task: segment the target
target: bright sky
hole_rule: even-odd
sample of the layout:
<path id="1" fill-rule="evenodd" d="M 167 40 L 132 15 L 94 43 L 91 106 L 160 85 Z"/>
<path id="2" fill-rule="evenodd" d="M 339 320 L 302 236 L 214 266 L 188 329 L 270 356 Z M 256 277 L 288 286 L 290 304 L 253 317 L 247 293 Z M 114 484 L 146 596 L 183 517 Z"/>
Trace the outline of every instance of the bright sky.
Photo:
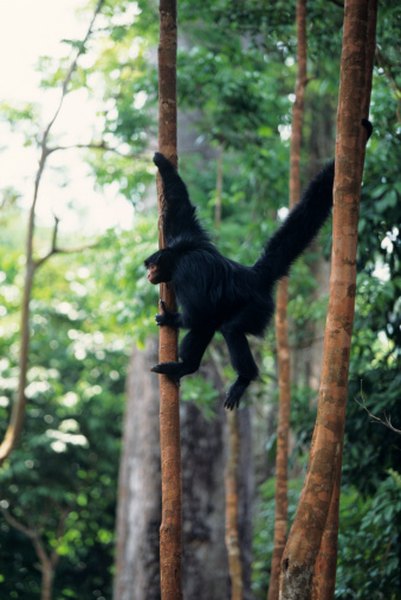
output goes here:
<path id="1" fill-rule="evenodd" d="M 91 15 L 77 16 L 76 9 L 84 6 L 84 0 L 0 0 L 0 50 L 1 100 L 13 104 L 20 104 L 29 101 L 36 101 L 43 107 L 42 114 L 43 122 L 47 123 L 53 115 L 60 93 L 46 92 L 39 88 L 39 77 L 34 69 L 40 55 L 59 57 L 66 55 L 66 45 L 61 43 L 62 38 L 81 39 L 86 32 Z M 61 218 L 60 231 L 68 232 L 76 230 L 90 233 L 97 232 L 113 225 L 130 226 L 132 219 L 132 206 L 111 189 L 104 193 L 93 190 L 93 181 L 79 151 L 72 150 L 55 153 L 48 161 L 51 168 L 46 171 L 43 181 L 38 206 L 38 215 L 43 222 L 53 223 L 53 212 Z M 21 136 L 9 134 L 8 129 L 0 124 L 0 142 L 1 174 L 0 187 L 13 186 L 21 193 L 28 204 L 32 197 L 33 179 L 36 171 L 38 155 L 35 150 L 23 147 Z M 94 118 L 95 108 L 88 100 L 85 93 L 69 95 L 53 131 L 60 136 L 59 141 L 65 144 L 82 143 L 90 139 L 91 124 Z"/>

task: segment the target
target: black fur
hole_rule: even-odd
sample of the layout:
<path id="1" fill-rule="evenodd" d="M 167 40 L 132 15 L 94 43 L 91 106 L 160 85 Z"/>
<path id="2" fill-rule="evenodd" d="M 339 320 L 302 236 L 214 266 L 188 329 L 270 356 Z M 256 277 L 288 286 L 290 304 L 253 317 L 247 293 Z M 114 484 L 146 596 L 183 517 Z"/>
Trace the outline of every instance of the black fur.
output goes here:
<path id="1" fill-rule="evenodd" d="M 199 367 L 204 352 L 217 330 L 221 331 L 227 343 L 232 364 L 238 376 L 228 393 L 225 402 L 225 407 L 231 409 L 238 405 L 241 397 L 248 386 L 259 374 L 247 341 L 246 334 L 262 336 L 273 314 L 273 285 L 281 278 L 287 274 L 292 263 L 304 250 L 315 236 L 329 215 L 332 204 L 332 192 L 334 173 L 334 162 L 329 163 L 311 182 L 299 202 L 267 244 L 261 256 L 253 266 L 244 266 L 225 257 L 218 251 L 197 219 L 194 208 L 190 201 L 186 187 L 174 167 L 161 153 L 155 153 L 154 160 L 162 178 L 165 196 L 164 228 L 166 248 L 155 253 L 144 262 L 149 269 L 153 264 L 158 273 L 152 283 L 172 281 L 181 313 L 172 313 L 165 311 L 156 317 L 157 324 L 190 329 L 180 344 L 180 362 L 161 363 L 152 368 L 153 372 L 164 373 L 177 382 L 182 376 L 195 372 Z"/>

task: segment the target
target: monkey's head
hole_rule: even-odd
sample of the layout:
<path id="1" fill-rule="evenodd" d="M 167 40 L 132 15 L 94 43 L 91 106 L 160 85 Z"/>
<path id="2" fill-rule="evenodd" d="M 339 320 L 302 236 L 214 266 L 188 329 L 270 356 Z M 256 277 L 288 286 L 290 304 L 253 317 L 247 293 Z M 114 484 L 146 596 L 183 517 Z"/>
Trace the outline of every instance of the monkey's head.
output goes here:
<path id="1" fill-rule="evenodd" d="M 147 278 L 150 283 L 155 284 L 170 282 L 173 274 L 174 260 L 173 252 L 167 248 L 159 251 L 153 254 L 144 261 L 144 264 L 147 270 Z"/>

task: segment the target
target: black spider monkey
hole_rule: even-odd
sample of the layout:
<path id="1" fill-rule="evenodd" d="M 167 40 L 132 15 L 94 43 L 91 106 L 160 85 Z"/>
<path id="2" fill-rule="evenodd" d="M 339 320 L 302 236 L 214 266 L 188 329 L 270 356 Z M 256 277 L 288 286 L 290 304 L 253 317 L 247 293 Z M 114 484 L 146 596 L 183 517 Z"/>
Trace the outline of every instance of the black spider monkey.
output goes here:
<path id="1" fill-rule="evenodd" d="M 195 372 L 199 368 L 202 357 L 215 332 L 220 330 L 227 344 L 232 364 L 238 376 L 228 392 L 224 406 L 229 409 L 238 407 L 240 399 L 252 380 L 258 377 L 258 369 L 247 342 L 246 333 L 261 337 L 274 312 L 273 287 L 278 280 L 287 274 L 292 263 L 311 242 L 329 215 L 332 204 L 332 191 L 334 175 L 334 161 L 330 162 L 310 183 L 299 202 L 291 211 L 283 223 L 266 245 L 260 257 L 253 266 L 244 266 L 223 256 L 217 249 L 197 219 L 195 207 L 191 204 L 186 187 L 173 165 L 160 153 L 156 153 L 153 159 L 159 170 L 163 182 L 165 198 L 164 227 L 166 246 L 146 259 L 147 277 L 151 284 L 172 281 L 181 313 L 168 312 L 163 304 L 163 313 L 155 316 L 158 326 L 182 327 L 190 330 L 180 344 L 180 362 L 169 362 L 157 364 L 151 371 L 165 374 L 178 383 L 182 376 Z M 372 127 L 369 121 L 363 120 L 369 138 Z"/>

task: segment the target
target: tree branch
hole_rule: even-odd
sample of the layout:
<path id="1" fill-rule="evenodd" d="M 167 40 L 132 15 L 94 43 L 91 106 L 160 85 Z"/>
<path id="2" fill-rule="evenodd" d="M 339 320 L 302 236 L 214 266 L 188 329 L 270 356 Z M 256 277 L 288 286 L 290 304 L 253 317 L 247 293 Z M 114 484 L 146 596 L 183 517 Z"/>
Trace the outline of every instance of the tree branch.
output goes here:
<path id="1" fill-rule="evenodd" d="M 57 151 L 61 151 L 73 149 L 91 149 L 112 152 L 123 158 L 132 159 L 145 158 L 145 155 L 138 153 L 134 154 L 130 153 L 125 154 L 116 148 L 108 146 L 105 142 L 93 142 L 69 145 L 63 146 L 61 145 L 52 147 L 47 149 L 47 154 L 49 155 Z"/>
<path id="2" fill-rule="evenodd" d="M 401 436 L 401 430 L 393 426 L 391 421 L 391 417 L 388 417 L 385 413 L 383 419 L 373 414 L 367 407 L 365 401 L 361 395 L 362 400 L 361 401 L 356 398 L 355 399 L 358 405 L 365 410 L 372 422 L 378 423 L 386 427 L 395 433 Z"/>
<path id="3" fill-rule="evenodd" d="M 97 242 L 73 248 L 60 248 L 57 244 L 57 240 L 58 228 L 60 220 L 55 214 L 54 216 L 55 223 L 52 236 L 52 240 L 50 249 L 47 254 L 37 260 L 33 261 L 34 269 L 36 270 L 42 266 L 50 257 L 56 254 L 67 254 L 78 253 L 88 249 L 92 249 L 97 246 Z"/>

